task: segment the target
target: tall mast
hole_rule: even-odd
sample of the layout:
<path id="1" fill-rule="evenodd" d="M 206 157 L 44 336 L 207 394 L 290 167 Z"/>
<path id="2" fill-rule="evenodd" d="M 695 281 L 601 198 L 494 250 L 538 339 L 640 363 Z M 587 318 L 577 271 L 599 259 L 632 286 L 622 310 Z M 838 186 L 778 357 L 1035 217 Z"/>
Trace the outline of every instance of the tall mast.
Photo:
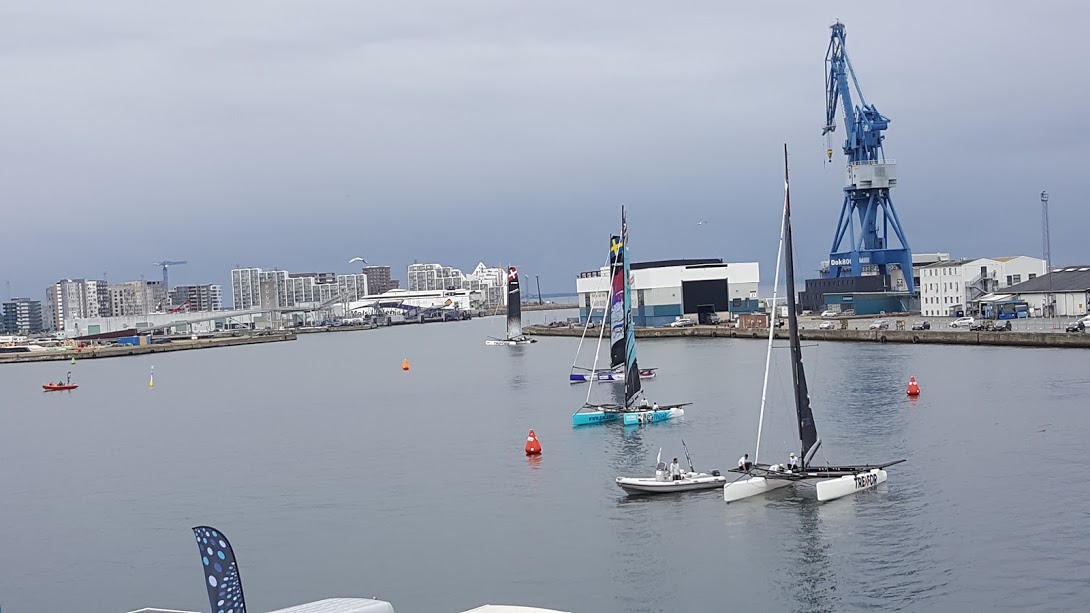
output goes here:
<path id="1" fill-rule="evenodd" d="M 784 144 L 785 194 L 784 236 L 785 250 L 789 333 L 792 362 L 792 376 L 801 448 L 801 460 L 804 466 L 808 464 L 807 454 L 818 445 L 816 426 L 812 413 L 803 365 L 796 310 L 795 282 L 793 268 L 793 244 L 790 214 L 790 201 L 787 144 Z"/>
<path id="2" fill-rule="evenodd" d="M 771 312 L 769 320 L 769 334 L 763 383 L 756 446 L 753 463 L 757 464 L 759 457 L 760 444 L 767 397 L 767 392 L 776 318 L 776 310 L 781 259 L 784 247 L 784 235 L 787 211 L 786 206 L 787 191 L 785 182 L 785 204 L 781 219 L 774 283 Z"/>

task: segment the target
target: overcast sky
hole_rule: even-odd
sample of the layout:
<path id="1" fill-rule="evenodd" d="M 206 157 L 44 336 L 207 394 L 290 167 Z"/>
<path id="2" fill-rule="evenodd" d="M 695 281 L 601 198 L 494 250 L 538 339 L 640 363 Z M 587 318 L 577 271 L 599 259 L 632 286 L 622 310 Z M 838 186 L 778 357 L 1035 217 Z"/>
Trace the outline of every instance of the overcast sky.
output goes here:
<path id="1" fill-rule="evenodd" d="M 763 284 L 771 284 L 782 198 L 782 144 L 790 144 L 798 276 L 805 279 L 827 257 L 843 195 L 842 114 L 832 164 L 825 164 L 824 59 L 831 25 L 838 17 L 847 24 L 847 46 L 866 98 L 891 120 L 885 153 L 899 162 L 894 201 L 914 252 L 947 251 L 953 256 L 1041 255 L 1040 190 L 1049 190 L 1054 264 L 1087 263 L 1088 60 L 1087 5 L 1081 2 L 840 3 L 600 1 L 313 1 L 187 2 L 5 0 L 0 7 L 0 226 L 3 230 L 0 281 L 10 282 L 11 293 L 41 299 L 48 284 L 64 277 L 108 278 L 112 282 L 160 275 L 151 262 L 166 258 L 190 261 L 172 272 L 171 283 L 228 282 L 235 265 L 347 272 L 352 256 L 391 266 L 404 284 L 407 263 L 437 261 L 469 271 L 478 262 L 521 265 L 523 275 L 540 275 L 544 292 L 574 291 L 574 275 L 602 264 L 623 203 L 628 207 L 632 258 L 714 257 L 762 263 Z"/>

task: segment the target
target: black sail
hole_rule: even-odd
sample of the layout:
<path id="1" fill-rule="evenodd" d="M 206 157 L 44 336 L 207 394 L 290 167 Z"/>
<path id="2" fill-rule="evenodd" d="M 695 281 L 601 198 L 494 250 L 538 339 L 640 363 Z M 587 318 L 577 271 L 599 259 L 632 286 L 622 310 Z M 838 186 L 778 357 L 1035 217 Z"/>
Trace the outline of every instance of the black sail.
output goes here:
<path id="1" fill-rule="evenodd" d="M 784 230 L 786 279 L 787 287 L 789 332 L 792 361 L 792 376 L 801 447 L 801 458 L 806 458 L 808 453 L 817 442 L 817 431 L 811 407 L 802 358 L 801 346 L 798 331 L 794 274 L 793 267 L 793 246 L 791 225 L 787 154 L 786 143 L 784 147 L 785 179 Z"/>
<path id="2" fill-rule="evenodd" d="M 521 302 L 520 285 L 517 271 L 514 267 L 510 267 L 507 279 L 507 331 L 509 340 L 522 335 L 521 313 Z"/>

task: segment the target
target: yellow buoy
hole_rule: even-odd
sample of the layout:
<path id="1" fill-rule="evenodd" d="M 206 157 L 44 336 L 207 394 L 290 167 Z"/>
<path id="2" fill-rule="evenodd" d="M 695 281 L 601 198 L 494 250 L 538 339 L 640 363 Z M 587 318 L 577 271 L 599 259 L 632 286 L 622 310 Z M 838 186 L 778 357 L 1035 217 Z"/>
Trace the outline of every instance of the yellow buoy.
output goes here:
<path id="1" fill-rule="evenodd" d="M 154 386 L 154 366 L 151 367 L 151 372 L 149 380 L 149 388 L 153 388 Z"/>

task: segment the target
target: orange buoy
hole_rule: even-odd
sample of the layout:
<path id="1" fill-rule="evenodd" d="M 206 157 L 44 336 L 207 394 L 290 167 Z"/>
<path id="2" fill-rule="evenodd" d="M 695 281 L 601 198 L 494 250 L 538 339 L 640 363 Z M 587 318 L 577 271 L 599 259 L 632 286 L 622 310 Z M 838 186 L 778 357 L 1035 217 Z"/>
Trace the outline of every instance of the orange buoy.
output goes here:
<path id="1" fill-rule="evenodd" d="M 402 369 L 403 371 L 407 371 L 411 368 L 407 359 L 404 359 L 402 365 Z"/>
<path id="2" fill-rule="evenodd" d="M 920 393 L 920 388 L 914 377 L 910 377 L 910 380 L 907 387 L 907 394 L 910 396 L 918 396 Z"/>
<path id="3" fill-rule="evenodd" d="M 525 447 L 525 453 L 528 455 L 539 455 L 542 451 L 541 445 L 533 429 L 530 429 L 527 437 L 527 441 Z"/>

